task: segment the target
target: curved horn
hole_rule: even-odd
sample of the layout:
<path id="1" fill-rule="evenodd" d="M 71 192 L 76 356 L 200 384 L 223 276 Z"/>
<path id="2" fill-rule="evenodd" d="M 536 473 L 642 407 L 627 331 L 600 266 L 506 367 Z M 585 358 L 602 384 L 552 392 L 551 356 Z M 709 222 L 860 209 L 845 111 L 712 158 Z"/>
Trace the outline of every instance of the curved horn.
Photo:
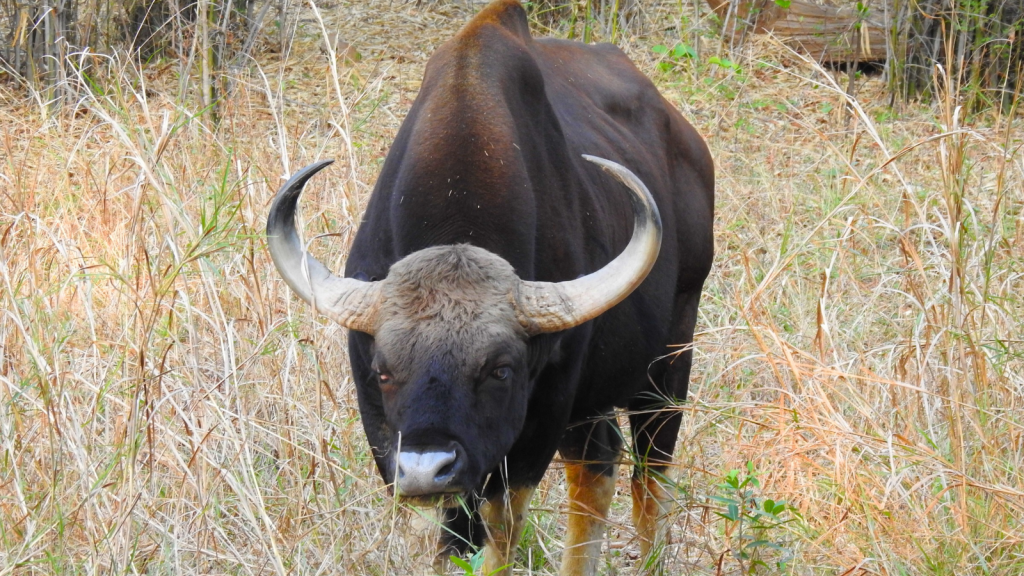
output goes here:
<path id="1" fill-rule="evenodd" d="M 325 160 L 304 167 L 292 176 L 278 191 L 268 215 L 266 234 L 271 255 L 277 269 L 291 289 L 317 311 L 350 329 L 373 334 L 381 299 L 381 291 L 378 283 L 362 281 L 336 276 L 320 262 L 307 253 L 296 231 L 294 220 L 298 199 L 307 180 L 334 161 Z"/>
<path id="2" fill-rule="evenodd" d="M 644 279 L 652 268 L 660 251 L 662 227 L 659 211 L 648 189 L 638 177 L 629 170 L 615 162 L 584 154 L 585 159 L 598 165 L 615 176 L 629 188 L 635 223 L 631 239 L 624 251 L 602 268 L 590 274 L 574 280 L 555 283 L 524 281 L 519 286 L 518 305 L 522 323 L 531 335 L 563 330 L 576 326 L 596 317 L 626 298 Z"/>

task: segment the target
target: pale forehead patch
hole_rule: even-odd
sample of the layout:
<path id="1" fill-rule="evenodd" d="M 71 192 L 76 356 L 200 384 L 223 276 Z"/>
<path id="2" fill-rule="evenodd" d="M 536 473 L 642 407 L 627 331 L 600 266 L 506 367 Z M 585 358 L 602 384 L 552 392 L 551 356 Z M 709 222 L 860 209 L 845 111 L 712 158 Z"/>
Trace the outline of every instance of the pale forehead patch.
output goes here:
<path id="1" fill-rule="evenodd" d="M 474 358 L 486 353 L 486 348 L 502 341 L 525 340 L 526 334 L 516 317 L 514 296 L 519 280 L 509 262 L 488 251 L 468 244 L 428 248 L 415 253 L 394 264 L 383 284 L 384 296 L 376 339 L 392 370 L 412 369 L 412 364 L 438 354 L 448 356 L 447 361 L 462 365 L 472 364 Z"/>

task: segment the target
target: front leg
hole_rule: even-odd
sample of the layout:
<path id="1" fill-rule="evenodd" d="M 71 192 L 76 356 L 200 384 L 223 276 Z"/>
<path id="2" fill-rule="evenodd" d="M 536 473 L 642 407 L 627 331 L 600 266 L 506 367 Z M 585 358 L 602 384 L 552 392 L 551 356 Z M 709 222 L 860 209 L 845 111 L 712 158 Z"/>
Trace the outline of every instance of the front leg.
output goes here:
<path id="1" fill-rule="evenodd" d="M 632 517 L 639 539 L 642 560 L 646 563 L 653 552 L 657 553 L 659 549 L 668 543 L 670 516 L 675 507 L 675 501 L 666 486 L 670 486 L 671 481 L 664 476 L 668 469 L 664 467 L 652 468 L 636 472 L 631 482 L 631 489 L 633 502 Z"/>
<path id="2" fill-rule="evenodd" d="M 569 496 L 568 515 L 568 527 L 560 572 L 560 576 L 589 576 L 597 574 L 602 545 L 605 539 L 607 516 L 615 491 L 618 462 L 623 444 L 615 415 L 611 413 L 599 419 L 570 427 L 565 434 L 559 449 L 566 461 L 565 470 Z"/>
<path id="3" fill-rule="evenodd" d="M 485 500 L 480 506 L 480 516 L 486 532 L 486 541 L 483 574 L 503 576 L 512 574 L 511 565 L 514 560 L 517 546 L 527 519 L 528 508 L 535 486 L 524 486 L 503 491 Z"/>
<path id="4" fill-rule="evenodd" d="M 450 560 L 452 556 L 461 557 L 470 551 L 483 545 L 485 532 L 479 516 L 478 509 L 479 499 L 474 495 L 470 495 L 458 506 L 439 509 L 440 515 L 438 519 L 441 527 L 439 535 L 437 552 L 433 563 L 433 567 L 436 574 L 447 574 L 452 566 Z"/>
<path id="5" fill-rule="evenodd" d="M 681 421 L 681 413 L 677 410 L 669 409 L 652 412 L 652 407 L 648 406 L 637 410 L 630 416 L 636 460 L 631 486 L 633 501 L 633 521 L 640 541 L 641 555 L 645 563 L 657 558 L 651 573 L 663 573 L 660 551 L 669 541 L 670 518 L 677 504 L 673 496 L 673 482 L 670 476 L 672 465 L 671 457 Z"/>
<path id="6" fill-rule="evenodd" d="M 616 476 L 618 466 L 598 466 L 580 463 L 566 463 L 566 478 L 569 492 L 568 523 L 560 576 L 588 576 L 596 574 L 606 527 L 607 516 L 615 492 Z"/>

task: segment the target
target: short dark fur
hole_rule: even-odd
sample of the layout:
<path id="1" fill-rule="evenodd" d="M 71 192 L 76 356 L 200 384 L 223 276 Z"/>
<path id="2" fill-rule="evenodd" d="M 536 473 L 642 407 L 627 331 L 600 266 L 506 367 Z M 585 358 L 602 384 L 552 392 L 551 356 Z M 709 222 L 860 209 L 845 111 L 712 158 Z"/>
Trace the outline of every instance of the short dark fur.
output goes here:
<path id="1" fill-rule="evenodd" d="M 692 340 L 699 297 L 713 258 L 714 169 L 709 152 L 700 136 L 615 46 L 530 38 L 524 9 L 514 0 L 499 0 L 483 11 L 429 60 L 422 88 L 387 157 L 347 262 L 347 277 L 393 279 L 397 270 L 407 277 L 402 289 L 392 293 L 376 338 L 352 331 L 350 352 L 364 426 L 382 477 L 392 483 L 397 443 L 422 447 L 460 443 L 472 465 L 464 469 L 455 487 L 487 497 L 509 485 L 536 485 L 558 449 L 568 457 L 615 461 L 620 444 L 613 426 L 599 426 L 601 441 L 587 448 L 593 434 L 565 431 L 571 426 L 609 413 L 615 406 L 647 411 L 664 405 L 654 397 L 685 399 L 692 353 L 655 361 Z M 500 284 L 514 274 L 525 280 L 564 281 L 598 270 L 629 243 L 632 219 L 628 196 L 621 184 L 581 158 L 582 153 L 610 159 L 632 170 L 649 188 L 660 210 L 664 228 L 660 257 L 648 277 L 630 297 L 595 320 L 564 332 L 528 338 L 511 318 Z M 677 413 L 668 410 L 631 417 L 637 453 L 653 468 L 670 460 L 680 423 Z M 480 247 L 505 259 L 507 268 L 480 266 L 481 252 L 464 247 L 437 249 L 442 263 L 395 262 L 424 248 L 464 244 Z M 515 368 L 508 382 L 488 380 L 488 364 L 503 354 Z M 463 534 L 478 522 L 453 511 L 449 528 Z M 467 286 L 491 287 L 465 301 Z M 391 379 L 382 386 L 377 371 L 389 371 Z M 444 286 L 456 287 L 457 300 L 445 294 Z M 459 550 L 456 538 L 446 542 Z"/>

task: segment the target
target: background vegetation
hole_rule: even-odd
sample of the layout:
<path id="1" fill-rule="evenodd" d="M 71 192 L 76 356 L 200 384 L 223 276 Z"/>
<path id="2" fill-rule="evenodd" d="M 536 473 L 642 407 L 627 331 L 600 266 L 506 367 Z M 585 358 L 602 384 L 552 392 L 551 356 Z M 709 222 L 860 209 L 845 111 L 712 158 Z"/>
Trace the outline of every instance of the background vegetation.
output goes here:
<path id="1" fill-rule="evenodd" d="M 417 90 L 426 58 L 480 7 L 464 1 L 208 4 L 160 14 L 161 45 L 124 44 L 124 27 L 84 27 L 86 10 L 131 24 L 131 3 L 54 1 L 49 7 L 77 9 L 75 41 L 44 43 L 11 68 L 12 56 L 62 12 L 24 12 L 37 3 L 5 1 L 2 18 L 19 13 L 4 49 L 6 71 L 0 74 L 0 574 L 408 573 L 425 571 L 431 547 L 418 537 L 431 523 L 388 497 L 364 445 L 342 332 L 297 301 L 275 274 L 261 235 L 269 202 L 284 176 L 318 158 L 342 160 L 311 186 L 303 202 L 307 236 L 321 258 L 339 270 L 380 164 Z M 763 38 L 727 53 L 704 6 L 673 0 L 637 1 L 632 21 L 588 16 L 583 5 L 554 19 L 534 12 L 537 32 L 616 40 L 708 140 L 718 168 L 717 259 L 702 302 L 691 397 L 683 411 L 673 543 L 661 552 L 672 574 L 1017 574 L 1024 562 L 1024 165 L 1022 121 L 1013 95 L 994 108 L 968 66 L 926 66 L 930 101 L 891 99 L 889 78 L 830 71 Z M 555 465 L 534 500 L 517 570 L 530 574 L 556 574 L 564 523 L 562 471 Z M 629 519 L 628 482 L 621 480 L 610 529 L 604 573 L 635 573 L 638 551 Z"/>
<path id="2" fill-rule="evenodd" d="M 894 0 L 891 9 L 892 29 L 890 35 L 891 88 L 905 99 L 920 95 L 939 95 L 934 92 L 933 70 L 936 63 L 948 69 L 960 84 L 974 89 L 969 96 L 973 107 L 996 105 L 1011 107 L 1014 95 L 1020 93 L 1020 84 L 1024 79 L 1024 5 L 1018 0 Z"/>

